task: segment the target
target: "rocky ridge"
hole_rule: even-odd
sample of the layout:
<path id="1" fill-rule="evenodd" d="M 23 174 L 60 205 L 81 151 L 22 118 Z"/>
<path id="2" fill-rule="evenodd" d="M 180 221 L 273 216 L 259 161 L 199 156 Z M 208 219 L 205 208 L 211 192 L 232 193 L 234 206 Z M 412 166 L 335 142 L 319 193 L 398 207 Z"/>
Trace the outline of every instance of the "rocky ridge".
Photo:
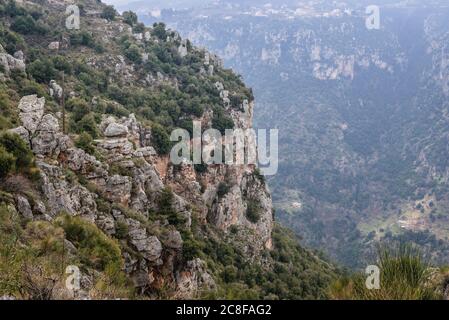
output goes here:
<path id="1" fill-rule="evenodd" d="M 212 289 L 215 284 L 201 259 L 195 259 L 179 265 L 175 262 L 182 257 L 183 240 L 179 232 L 174 227 L 159 238 L 148 233 L 146 228 L 139 220 L 126 216 L 128 209 L 143 217 L 148 216 L 148 211 L 157 208 L 157 195 L 167 187 L 183 191 L 182 196 L 174 194 L 173 210 L 185 218 L 186 226 L 190 228 L 194 205 L 198 220 L 209 223 L 221 231 L 228 232 L 231 226 L 240 226 L 253 231 L 244 244 L 249 259 L 255 258 L 260 251 L 271 247 L 271 234 L 273 223 L 270 195 L 265 185 L 254 176 L 252 168 L 243 166 L 238 168 L 217 165 L 202 177 L 201 181 L 206 190 L 203 195 L 192 166 L 186 165 L 176 170 L 169 163 L 162 172 L 159 164 L 168 160 L 158 155 L 152 146 L 147 145 L 146 140 L 149 131 L 138 122 L 133 114 L 125 118 L 104 117 L 101 126 L 105 138 L 95 141 L 102 156 L 106 160 L 102 162 L 75 146 L 71 138 L 61 131 L 58 117 L 44 112 L 45 99 L 33 95 L 23 97 L 18 106 L 22 126 L 11 130 L 21 136 L 29 145 L 37 159 L 36 163 L 41 173 L 44 199 L 32 209 L 27 199 L 22 196 L 17 197 L 17 209 L 25 218 L 50 221 L 63 212 L 89 220 L 110 236 L 115 236 L 117 223 L 124 223 L 128 229 L 127 238 L 129 243 L 142 258 L 138 258 L 124 253 L 125 271 L 132 276 L 137 288 L 146 288 L 168 281 L 163 275 L 168 272 L 175 287 L 174 296 L 187 298 L 195 296 L 199 289 Z M 246 204 L 244 199 L 249 196 L 262 204 L 262 216 L 258 224 L 251 223 L 245 216 Z M 97 193 L 67 178 L 67 170 L 83 176 L 95 187 Z M 102 212 L 97 205 L 98 194 L 115 204 L 121 205 L 110 212 Z M 222 199 L 217 200 L 217 186 L 226 179 L 231 189 Z M 108 174 L 110 166 L 118 166 L 127 170 L 129 176 Z"/>

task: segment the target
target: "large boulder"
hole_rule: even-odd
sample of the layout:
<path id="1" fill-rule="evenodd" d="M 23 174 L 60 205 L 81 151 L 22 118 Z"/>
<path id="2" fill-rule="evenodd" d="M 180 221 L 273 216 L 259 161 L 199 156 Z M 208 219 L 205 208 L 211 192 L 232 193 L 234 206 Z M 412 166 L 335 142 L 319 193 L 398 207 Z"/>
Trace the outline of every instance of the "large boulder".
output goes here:
<path id="1" fill-rule="evenodd" d="M 132 185 L 130 178 L 126 176 L 115 175 L 108 178 L 107 183 L 106 181 L 105 197 L 109 200 L 113 202 L 119 203 L 123 205 L 127 205 L 131 197 L 131 193 Z"/>
<path id="2" fill-rule="evenodd" d="M 93 155 L 87 154 L 84 150 L 74 147 L 67 149 L 66 153 L 67 159 L 66 159 L 68 167 L 73 171 L 81 173 L 86 176 L 90 179 L 106 179 L 108 175 L 107 166 L 98 161 Z"/>
<path id="3" fill-rule="evenodd" d="M 66 212 L 73 215 L 82 215 L 92 221 L 95 220 L 95 216 L 97 213 L 96 200 L 95 202 L 96 195 L 91 193 L 81 185 L 67 181 L 64 177 L 64 173 L 62 168 L 58 166 L 52 165 L 42 161 L 36 161 L 36 164 L 40 170 L 41 178 L 41 187 L 49 210 L 48 213 L 51 217 L 54 217 L 62 212 Z"/>
<path id="4" fill-rule="evenodd" d="M 113 139 L 96 140 L 98 149 L 102 155 L 103 155 L 107 162 L 117 162 L 121 161 L 125 159 L 130 159 L 134 151 L 134 147 L 132 143 L 128 139 L 124 138 L 115 138 Z"/>
<path id="5" fill-rule="evenodd" d="M 170 249 L 177 250 L 181 250 L 183 245 L 183 242 L 182 237 L 179 231 L 175 230 L 170 230 L 165 236 L 163 240 L 163 242 L 164 246 Z"/>
<path id="6" fill-rule="evenodd" d="M 113 122 L 108 125 L 109 126 L 105 129 L 104 134 L 105 136 L 109 138 L 110 137 L 124 137 L 128 135 L 128 130 L 127 126 Z"/>
<path id="7" fill-rule="evenodd" d="M 56 41 L 53 41 L 55 42 L 51 42 L 48 46 L 48 49 L 53 50 L 59 50 L 60 46 L 60 43 Z"/>
<path id="8" fill-rule="evenodd" d="M 38 99 L 37 95 L 31 95 L 22 97 L 19 103 L 19 116 L 24 128 L 29 131 L 30 134 L 34 134 L 44 114 L 45 97 L 39 98 Z"/>
<path id="9" fill-rule="evenodd" d="M 159 193 L 164 187 L 164 185 L 156 171 L 154 167 L 144 160 L 142 159 L 141 164 L 133 169 L 133 191 L 131 204 L 133 209 L 138 211 L 145 212 L 149 209 L 156 209 L 156 203 L 157 197 Z"/>
<path id="10" fill-rule="evenodd" d="M 142 254 L 146 260 L 153 263 L 160 264 L 161 262 L 160 260 L 162 252 L 162 244 L 156 236 L 148 236 L 146 229 L 137 221 L 133 219 L 127 219 L 129 230 L 128 234 L 130 239 L 131 244 L 136 248 L 138 252 Z"/>
<path id="11" fill-rule="evenodd" d="M 61 99 L 63 94 L 63 90 L 61 86 L 57 84 L 55 80 L 51 80 L 49 86 L 49 90 L 50 96 L 55 97 L 59 99 Z"/>
<path id="12" fill-rule="evenodd" d="M 33 219 L 33 216 L 30 204 L 26 198 L 20 195 L 18 195 L 17 198 L 17 209 L 20 214 L 24 217 L 28 219 Z"/>
<path id="13" fill-rule="evenodd" d="M 37 128 L 35 132 L 35 135 L 32 139 L 32 148 L 35 154 L 52 156 L 53 155 L 58 155 L 61 151 L 65 151 L 69 144 L 68 138 L 61 133 L 58 120 L 54 116 L 50 114 L 46 114 L 42 119 Z"/>
<path id="14" fill-rule="evenodd" d="M 0 45 L 0 65 L 2 65 L 6 75 L 9 75 L 11 71 L 12 71 L 16 70 L 21 72 L 25 72 L 26 68 L 25 61 L 24 63 L 23 57 L 23 53 L 17 52 L 16 51 L 15 56 L 13 56 L 9 55 Z M 23 59 L 18 59 L 21 58 Z"/>

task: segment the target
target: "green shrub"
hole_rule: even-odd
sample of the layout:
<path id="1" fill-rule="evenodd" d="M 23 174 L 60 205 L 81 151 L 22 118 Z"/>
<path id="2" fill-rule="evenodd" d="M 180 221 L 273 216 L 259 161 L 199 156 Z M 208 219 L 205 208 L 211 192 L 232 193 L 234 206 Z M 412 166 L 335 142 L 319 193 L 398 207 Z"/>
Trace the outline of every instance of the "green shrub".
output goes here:
<path id="1" fill-rule="evenodd" d="M 100 197 L 99 196 L 96 200 L 97 207 L 98 211 L 106 213 L 108 213 L 110 212 L 112 208 L 111 204 L 107 201 L 103 199 Z"/>
<path id="2" fill-rule="evenodd" d="M 82 31 L 70 34 L 70 44 L 73 46 L 80 46 L 80 45 L 92 48 L 95 46 L 95 42 L 93 38 L 92 34 L 86 31 Z"/>
<path id="3" fill-rule="evenodd" d="M 108 104 L 107 104 L 105 112 L 108 114 L 110 114 L 114 115 L 118 117 L 125 117 L 129 116 L 130 112 L 125 108 L 123 106 L 111 103 L 110 103 Z"/>
<path id="4" fill-rule="evenodd" d="M 26 47 L 24 39 L 19 35 L 6 29 L 4 29 L 0 24 L 0 42 L 6 51 L 11 54 L 19 50 L 23 50 Z"/>
<path id="5" fill-rule="evenodd" d="M 254 171 L 254 176 L 263 184 L 267 183 L 266 182 L 266 179 L 264 175 L 261 173 L 260 168 L 256 168 Z"/>
<path id="6" fill-rule="evenodd" d="M 159 210 L 163 212 L 168 212 L 172 210 L 173 203 L 174 199 L 174 195 L 171 189 L 167 187 L 162 190 L 158 198 L 157 202 Z"/>
<path id="7" fill-rule="evenodd" d="M 234 127 L 234 123 L 232 119 L 229 116 L 225 115 L 224 111 L 220 108 L 214 108 L 214 110 L 212 122 L 212 127 L 218 130 L 224 135 L 226 129 L 233 129 Z"/>
<path id="8" fill-rule="evenodd" d="M 75 124 L 75 131 L 80 133 L 81 132 L 86 132 L 90 134 L 92 138 L 96 139 L 99 135 L 99 131 L 94 114 L 92 113 L 88 113 L 90 114 L 85 115 L 80 121 Z"/>
<path id="9" fill-rule="evenodd" d="M 76 147 L 77 147 L 83 150 L 89 154 L 93 155 L 95 153 L 95 149 L 93 145 L 92 144 L 93 140 L 92 136 L 88 133 L 86 132 L 82 132 L 79 136 L 75 142 Z"/>
<path id="10" fill-rule="evenodd" d="M 4 178 L 5 177 L 11 172 L 14 170 L 14 166 L 16 161 L 16 159 L 13 155 L 6 151 L 6 149 L 2 146 L 0 146 L 0 178 Z"/>
<path id="11" fill-rule="evenodd" d="M 141 55 L 141 51 L 138 46 L 137 46 L 133 44 L 130 47 L 125 50 L 125 56 L 130 60 L 135 63 L 141 63 L 142 61 Z"/>
<path id="12" fill-rule="evenodd" d="M 145 30 L 145 25 L 142 23 L 138 23 L 134 26 L 133 31 L 135 33 L 143 33 Z"/>
<path id="13" fill-rule="evenodd" d="M 78 98 L 71 98 L 67 101 L 66 106 L 67 110 L 72 112 L 72 117 L 75 122 L 79 121 L 86 115 L 91 111 L 90 107 L 86 101 L 82 99 Z"/>
<path id="14" fill-rule="evenodd" d="M 0 130 L 9 128 L 11 120 L 13 120 L 13 121 L 17 119 L 17 112 L 14 104 L 11 100 L 8 94 L 4 93 L 0 93 L 0 117 L 3 117 L 2 118 L 5 123 L 0 124 Z M 1 91 L 4 88 L 0 88 Z"/>
<path id="15" fill-rule="evenodd" d="M 202 173 L 208 172 L 207 171 L 208 167 L 207 164 L 203 163 L 199 164 L 194 164 L 194 168 L 196 172 L 201 174 Z"/>
<path id="16" fill-rule="evenodd" d="M 181 233 L 183 241 L 183 246 L 182 250 L 183 260 L 185 261 L 189 261 L 194 259 L 200 256 L 201 252 L 201 243 L 196 240 L 193 235 L 192 232 L 188 231 L 183 231 Z"/>
<path id="17" fill-rule="evenodd" d="M 152 128 L 152 142 L 156 150 L 160 155 L 164 155 L 169 153 L 171 148 L 171 142 L 169 136 L 164 128 L 158 124 L 154 124 Z"/>
<path id="18" fill-rule="evenodd" d="M 116 242 L 109 238 L 93 224 L 79 217 L 74 217 L 67 215 L 63 215 L 57 219 L 57 224 L 63 228 L 66 234 L 66 238 L 70 241 L 77 247 L 79 254 L 82 263 L 91 266 L 100 270 L 105 270 L 108 266 L 115 265 L 121 265 L 122 261 L 120 248 Z"/>
<path id="19" fill-rule="evenodd" d="M 226 183 L 224 182 L 220 182 L 217 189 L 217 195 L 219 198 L 223 198 L 230 190 L 230 186 Z"/>
<path id="20" fill-rule="evenodd" d="M 105 6 L 101 15 L 102 18 L 110 21 L 114 20 L 117 14 L 117 13 L 113 6 L 107 5 L 109 6 Z"/>
<path id="21" fill-rule="evenodd" d="M 231 225 L 233 226 L 230 226 L 229 230 L 231 234 L 235 234 L 234 235 L 238 233 L 239 229 L 239 227 L 235 225 Z"/>
<path id="22" fill-rule="evenodd" d="M 11 17 L 26 15 L 27 13 L 26 9 L 20 6 L 16 6 L 18 5 L 13 0 L 9 0 L 6 5 L 5 8 L 5 14 Z"/>
<path id="23" fill-rule="evenodd" d="M 58 55 L 52 58 L 52 61 L 55 68 L 60 71 L 64 71 L 66 75 L 70 75 L 72 72 L 73 71 L 71 63 L 70 63 L 66 57 Z"/>
<path id="24" fill-rule="evenodd" d="M 167 35 L 166 26 L 164 23 L 156 23 L 153 25 L 152 34 L 154 36 L 155 36 L 161 40 L 165 40 L 164 41 L 167 39 Z"/>
<path id="25" fill-rule="evenodd" d="M 28 16 L 21 16 L 17 17 L 11 25 L 11 29 L 19 33 L 24 34 L 30 34 L 35 32 L 37 28 L 35 20 L 30 16 L 26 15 Z"/>
<path id="26" fill-rule="evenodd" d="M 129 227 L 128 226 L 125 222 L 121 221 L 118 221 L 116 224 L 116 232 L 115 236 L 119 239 L 125 239 L 127 236 L 129 231 Z"/>
<path id="27" fill-rule="evenodd" d="M 48 91 L 44 89 L 42 85 L 32 80 L 28 81 L 29 80 L 25 80 L 24 82 L 23 80 L 22 86 L 19 91 L 19 94 L 22 96 L 31 95 L 35 94 L 42 97 L 46 95 Z"/>
<path id="28" fill-rule="evenodd" d="M 137 14 L 131 11 L 124 11 L 122 15 L 125 23 L 129 24 L 130 26 L 134 26 L 134 24 L 136 24 L 138 20 Z"/>
<path id="29" fill-rule="evenodd" d="M 53 64 L 50 60 L 44 59 L 38 59 L 33 62 L 27 66 L 27 72 L 37 81 L 41 83 L 47 83 L 54 78 L 56 74 L 56 70 L 53 65 Z"/>
<path id="30" fill-rule="evenodd" d="M 259 205 L 256 201 L 252 200 L 248 200 L 247 203 L 247 205 L 246 216 L 249 221 L 253 223 L 257 223 L 260 219 L 261 215 L 260 210 L 261 212 L 261 209 Z"/>
<path id="31" fill-rule="evenodd" d="M 6 151 L 12 154 L 16 160 L 15 163 L 16 170 L 24 172 L 28 172 L 30 168 L 34 167 L 34 160 L 33 155 L 29 147 L 25 142 L 19 135 L 11 133 L 6 132 L 1 134 L 0 135 L 0 145 L 4 147 Z"/>
<path id="32" fill-rule="evenodd" d="M 237 281 L 238 271 L 236 267 L 231 265 L 232 266 L 226 266 L 225 269 L 222 274 L 223 281 L 226 283 L 231 283 Z"/>
<path id="33" fill-rule="evenodd" d="M 186 222 L 185 218 L 178 213 L 173 209 L 174 194 L 170 188 L 166 187 L 160 193 L 157 198 L 158 212 L 159 215 L 164 216 L 168 220 L 169 224 L 179 227 L 183 227 Z"/>
<path id="34" fill-rule="evenodd" d="M 21 224 L 21 220 L 18 214 L 4 205 L 0 205 L 0 295 L 11 295 L 17 298 L 35 300 L 48 300 L 53 298 L 55 284 L 62 280 L 61 273 L 65 266 L 63 264 L 64 259 L 63 252 L 63 231 L 53 226 L 48 222 L 40 221 L 30 222 L 24 229 Z"/>
<path id="35" fill-rule="evenodd" d="M 110 165 L 109 172 L 110 175 L 116 175 L 132 177 L 133 176 L 132 171 L 130 168 L 122 166 L 122 165 L 114 163 Z"/>

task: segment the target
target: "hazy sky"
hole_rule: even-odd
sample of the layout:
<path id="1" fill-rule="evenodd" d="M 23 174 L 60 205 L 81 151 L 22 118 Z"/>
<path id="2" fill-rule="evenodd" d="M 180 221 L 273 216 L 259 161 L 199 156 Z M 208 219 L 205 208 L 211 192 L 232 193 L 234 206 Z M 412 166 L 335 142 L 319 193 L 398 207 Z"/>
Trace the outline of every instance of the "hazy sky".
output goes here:
<path id="1" fill-rule="evenodd" d="M 103 0 L 101 1 L 108 4 L 117 5 L 121 5 L 132 2 L 134 1 L 130 0 Z M 150 2 L 149 0 L 148 2 Z"/>

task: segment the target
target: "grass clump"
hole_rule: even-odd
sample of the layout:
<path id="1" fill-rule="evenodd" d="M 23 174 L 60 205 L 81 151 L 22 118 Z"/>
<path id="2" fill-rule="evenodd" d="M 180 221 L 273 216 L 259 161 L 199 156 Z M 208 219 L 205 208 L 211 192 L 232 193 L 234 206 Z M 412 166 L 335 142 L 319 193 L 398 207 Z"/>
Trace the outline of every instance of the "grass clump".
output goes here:
<path id="1" fill-rule="evenodd" d="M 0 177 L 4 178 L 11 173 L 22 173 L 32 178 L 36 178 L 37 170 L 34 164 L 34 157 L 29 147 L 19 135 L 7 132 L 0 133 Z"/>
<path id="2" fill-rule="evenodd" d="M 436 280 L 438 278 L 439 270 L 432 267 L 427 259 L 425 259 L 420 251 L 412 246 L 408 245 L 399 245 L 392 248 L 380 248 L 378 251 L 378 258 L 377 265 L 380 270 L 380 288 L 371 290 L 367 288 L 366 283 L 367 275 L 361 274 L 356 274 L 352 276 L 339 279 L 331 285 L 330 296 L 335 299 L 352 300 L 434 300 L 443 298 Z"/>
<path id="3" fill-rule="evenodd" d="M 73 217 L 68 215 L 64 215 L 59 217 L 57 222 L 64 230 L 66 234 L 66 238 L 73 243 L 78 250 L 80 258 L 82 263 L 103 271 L 111 265 L 121 268 L 122 260 L 120 247 L 115 241 L 109 238 L 93 224 L 79 217 Z"/>
<path id="4" fill-rule="evenodd" d="M 259 221 L 261 217 L 261 209 L 259 204 L 254 200 L 248 200 L 247 203 L 246 217 L 250 222 L 255 223 L 259 222 Z"/>

